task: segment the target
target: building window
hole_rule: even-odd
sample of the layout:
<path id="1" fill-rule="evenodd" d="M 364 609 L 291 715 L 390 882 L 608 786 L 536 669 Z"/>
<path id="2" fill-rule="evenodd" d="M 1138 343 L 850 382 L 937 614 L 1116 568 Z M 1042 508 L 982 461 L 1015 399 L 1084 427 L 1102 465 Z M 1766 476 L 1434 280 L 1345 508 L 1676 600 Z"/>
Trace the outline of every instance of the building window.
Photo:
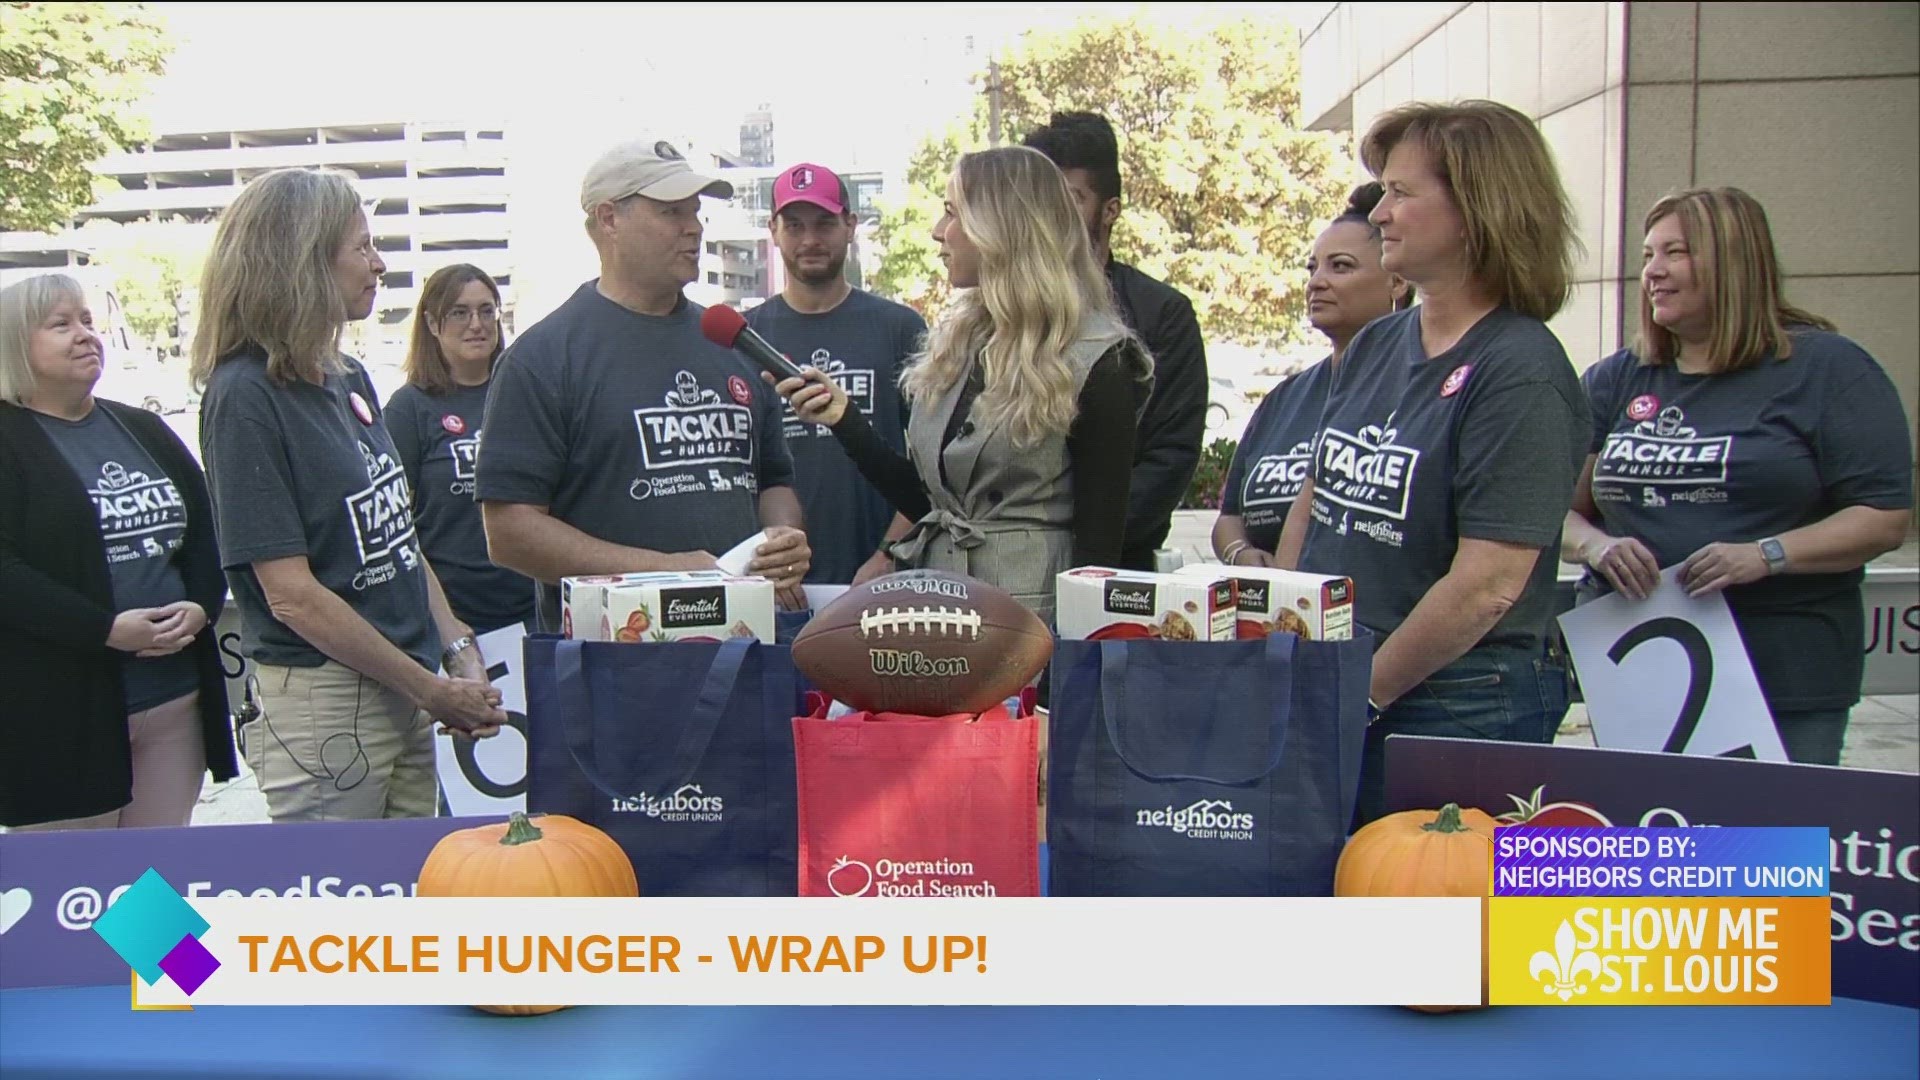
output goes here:
<path id="1" fill-rule="evenodd" d="M 720 275 L 716 272 L 709 271 L 707 275 L 707 283 L 710 285 L 718 285 L 720 281 Z"/>

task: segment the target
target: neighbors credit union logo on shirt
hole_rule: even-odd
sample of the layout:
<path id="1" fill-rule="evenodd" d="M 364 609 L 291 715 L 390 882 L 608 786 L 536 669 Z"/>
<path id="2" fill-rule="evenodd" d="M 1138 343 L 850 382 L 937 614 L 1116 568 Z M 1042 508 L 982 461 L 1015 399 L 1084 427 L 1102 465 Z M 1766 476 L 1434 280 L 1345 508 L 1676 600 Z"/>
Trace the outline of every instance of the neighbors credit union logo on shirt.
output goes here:
<path id="1" fill-rule="evenodd" d="M 676 375 L 675 388 L 665 395 L 666 406 L 633 410 L 640 438 L 643 466 L 650 471 L 699 464 L 753 464 L 752 412 L 748 407 L 724 401 L 716 391 L 702 387 L 693 373 L 683 370 Z"/>
<path id="2" fill-rule="evenodd" d="M 1316 494 L 1335 504 L 1397 520 L 1405 520 L 1420 449 L 1392 445 L 1398 431 L 1369 425 L 1354 435 L 1331 427 L 1323 432 L 1316 483 Z"/>

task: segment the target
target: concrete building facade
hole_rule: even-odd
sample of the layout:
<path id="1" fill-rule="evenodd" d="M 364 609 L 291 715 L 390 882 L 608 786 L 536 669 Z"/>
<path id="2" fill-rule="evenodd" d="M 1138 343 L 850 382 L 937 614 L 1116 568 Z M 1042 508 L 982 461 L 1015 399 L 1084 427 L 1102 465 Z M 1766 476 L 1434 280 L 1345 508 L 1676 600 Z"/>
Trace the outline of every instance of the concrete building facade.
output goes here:
<path id="1" fill-rule="evenodd" d="M 1380 112 L 1407 101 L 1489 97 L 1535 116 L 1557 156 L 1585 244 L 1576 294 L 1552 324 L 1581 370 L 1631 339 L 1638 316 L 1638 276 L 1644 214 L 1662 194 L 1693 186 L 1733 185 L 1751 192 L 1768 210 L 1793 303 L 1829 317 L 1880 360 L 1900 389 L 1910 420 L 1920 412 L 1920 5 L 1910 3 L 1476 2 L 1472 3 L 1343 3 L 1318 6 L 1302 34 L 1303 113 L 1312 127 L 1361 135 Z"/>
<path id="2" fill-rule="evenodd" d="M 207 223 L 234 200 L 245 183 L 276 168 L 325 166 L 351 173 L 367 205 L 374 241 L 388 267 L 373 324 L 367 327 L 367 343 L 388 349 L 402 347 L 420 288 L 435 269 L 454 262 L 472 262 L 496 278 L 503 291 L 503 307 L 511 315 L 514 261 L 508 215 L 509 153 L 505 127 L 336 118 L 324 123 L 269 128 L 183 131 L 158 134 L 148 146 L 104 158 L 94 169 L 111 188 L 101 199 L 78 214 L 72 228 L 56 233 L 0 232 L 0 273 L 9 279 L 57 267 L 85 272 L 88 240 L 78 227 L 98 217 L 121 222 L 174 218 Z"/>

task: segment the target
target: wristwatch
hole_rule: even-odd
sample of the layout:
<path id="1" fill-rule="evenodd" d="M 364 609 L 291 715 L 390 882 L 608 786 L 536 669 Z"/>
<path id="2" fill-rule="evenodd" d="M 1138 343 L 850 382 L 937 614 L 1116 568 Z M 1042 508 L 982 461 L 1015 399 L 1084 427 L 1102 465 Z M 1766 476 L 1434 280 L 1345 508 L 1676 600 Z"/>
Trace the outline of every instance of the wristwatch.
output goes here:
<path id="1" fill-rule="evenodd" d="M 457 639 L 447 645 L 443 652 L 443 668 L 451 668 L 456 657 L 465 650 L 475 646 L 475 639 L 469 635 Z"/>
<path id="2" fill-rule="evenodd" d="M 1759 541 L 1759 548 L 1768 568 L 1769 574 L 1778 574 L 1784 571 L 1788 561 L 1784 546 L 1779 539 L 1770 537 Z"/>

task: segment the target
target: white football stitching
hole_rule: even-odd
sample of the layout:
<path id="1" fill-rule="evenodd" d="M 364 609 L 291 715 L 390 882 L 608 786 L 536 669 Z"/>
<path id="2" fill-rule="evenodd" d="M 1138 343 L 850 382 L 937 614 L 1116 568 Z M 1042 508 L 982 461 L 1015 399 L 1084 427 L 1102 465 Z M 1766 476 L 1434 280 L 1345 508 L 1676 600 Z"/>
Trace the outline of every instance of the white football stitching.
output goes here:
<path id="1" fill-rule="evenodd" d="M 917 631 L 943 636 L 950 631 L 975 639 L 979 638 L 983 620 L 978 612 L 944 607 L 934 608 L 872 608 L 861 613 L 859 630 L 862 637 L 884 637 L 889 630 L 902 635 Z"/>

